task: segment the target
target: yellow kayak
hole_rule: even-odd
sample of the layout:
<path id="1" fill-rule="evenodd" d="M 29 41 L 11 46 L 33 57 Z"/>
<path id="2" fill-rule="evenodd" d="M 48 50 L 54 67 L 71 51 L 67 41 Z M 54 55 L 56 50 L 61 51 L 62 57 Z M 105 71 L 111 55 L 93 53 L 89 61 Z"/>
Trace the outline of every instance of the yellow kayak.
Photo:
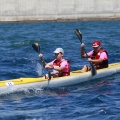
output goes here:
<path id="1" fill-rule="evenodd" d="M 91 72 L 87 72 L 81 73 L 80 70 L 70 72 L 70 76 L 66 76 L 62 77 L 52 78 L 51 80 L 43 79 L 42 77 L 36 78 L 21 78 L 8 80 L 0 81 L 0 94 L 3 93 L 8 92 L 12 92 L 17 90 L 28 89 L 34 88 L 37 87 L 41 88 L 44 87 L 55 87 L 66 86 L 78 84 L 85 81 L 92 80 L 97 78 L 101 78 L 107 76 L 112 75 L 112 74 L 120 72 L 120 63 L 112 63 L 114 64 L 109 64 L 109 67 L 107 68 L 97 70 L 97 74 L 94 76 L 91 75 Z"/>

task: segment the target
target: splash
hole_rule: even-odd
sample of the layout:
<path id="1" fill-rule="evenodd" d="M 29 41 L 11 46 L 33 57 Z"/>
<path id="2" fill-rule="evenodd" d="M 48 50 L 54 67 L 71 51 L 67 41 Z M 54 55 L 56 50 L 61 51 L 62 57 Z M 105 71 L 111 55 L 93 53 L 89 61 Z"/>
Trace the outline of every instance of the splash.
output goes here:
<path id="1" fill-rule="evenodd" d="M 37 63 L 37 71 L 36 71 L 40 77 L 41 76 L 43 75 L 43 68 L 40 63 Z"/>

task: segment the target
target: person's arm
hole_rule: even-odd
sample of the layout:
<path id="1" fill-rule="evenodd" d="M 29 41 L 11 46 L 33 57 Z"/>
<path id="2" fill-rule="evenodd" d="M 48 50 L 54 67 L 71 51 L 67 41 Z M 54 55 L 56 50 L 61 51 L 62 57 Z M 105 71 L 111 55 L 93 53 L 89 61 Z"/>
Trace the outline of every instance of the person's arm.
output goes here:
<path id="1" fill-rule="evenodd" d="M 61 71 L 66 67 L 68 63 L 67 62 L 65 59 L 64 62 L 63 60 L 61 64 L 59 68 L 59 66 L 54 66 L 54 70 Z"/>
<path id="2" fill-rule="evenodd" d="M 49 68 L 57 71 L 62 71 L 65 67 L 67 64 L 67 62 L 65 61 L 62 62 L 60 67 L 58 66 L 53 65 L 53 61 L 51 62 L 47 64 L 46 64 L 45 68 Z"/>
<path id="3" fill-rule="evenodd" d="M 45 65 L 45 68 L 53 69 L 53 62 L 55 61 L 52 61 L 48 63 Z"/>
<path id="4" fill-rule="evenodd" d="M 96 60 L 92 60 L 91 58 L 88 58 L 88 61 L 93 63 L 96 64 L 102 63 L 104 59 L 105 60 L 108 59 L 106 52 L 104 52 L 100 54 L 100 58 Z"/>
<path id="5" fill-rule="evenodd" d="M 62 66 L 58 67 L 60 66 L 54 66 L 53 69 L 59 71 L 61 71 L 66 67 Z"/>
<path id="6" fill-rule="evenodd" d="M 51 65 L 49 64 L 50 63 L 46 64 L 45 68 L 53 69 L 54 70 L 58 71 L 62 71 L 63 68 L 64 70 L 64 66 L 59 66 L 61 67 L 57 66 Z"/>
<path id="7" fill-rule="evenodd" d="M 89 58 L 88 57 L 88 61 L 93 63 L 94 64 L 98 64 L 103 62 L 103 59 L 100 58 L 96 60 Z"/>
<path id="8" fill-rule="evenodd" d="M 50 65 L 49 63 L 45 65 L 45 68 L 53 69 L 53 65 Z"/>
<path id="9" fill-rule="evenodd" d="M 81 56 L 82 58 L 86 58 L 87 56 L 84 51 L 85 51 L 84 48 L 85 44 L 83 42 L 81 45 Z"/>

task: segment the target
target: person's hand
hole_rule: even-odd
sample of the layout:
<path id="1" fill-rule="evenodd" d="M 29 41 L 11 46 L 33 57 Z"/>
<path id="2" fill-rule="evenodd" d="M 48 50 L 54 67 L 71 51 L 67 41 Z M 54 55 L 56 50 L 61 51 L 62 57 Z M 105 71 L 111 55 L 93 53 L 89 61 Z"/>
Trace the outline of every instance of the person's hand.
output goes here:
<path id="1" fill-rule="evenodd" d="M 85 45 L 83 42 L 81 45 L 82 49 Z"/>
<path id="2" fill-rule="evenodd" d="M 87 61 L 92 62 L 92 59 L 90 58 L 87 59 L 89 60 Z"/>
<path id="3" fill-rule="evenodd" d="M 39 56 L 41 59 L 43 56 L 43 54 L 40 53 Z"/>
<path id="4" fill-rule="evenodd" d="M 47 69 L 54 69 L 54 66 L 52 65 L 47 64 L 45 67 Z"/>

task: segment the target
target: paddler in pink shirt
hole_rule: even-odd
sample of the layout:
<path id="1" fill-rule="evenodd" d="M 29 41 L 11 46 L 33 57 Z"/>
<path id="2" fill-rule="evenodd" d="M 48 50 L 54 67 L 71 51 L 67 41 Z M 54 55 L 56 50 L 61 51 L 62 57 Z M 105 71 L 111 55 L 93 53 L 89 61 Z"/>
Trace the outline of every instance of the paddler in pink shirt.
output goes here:
<path id="1" fill-rule="evenodd" d="M 64 54 L 64 50 L 62 48 L 58 48 L 54 51 L 55 57 L 56 59 L 51 62 L 46 64 L 45 67 L 47 69 L 53 69 L 53 72 L 51 72 L 51 76 L 53 77 L 57 77 L 66 76 L 70 75 L 70 65 L 69 61 L 68 61 L 63 58 Z M 43 55 L 41 54 L 39 54 L 39 56 L 41 59 Z M 46 78 L 48 78 L 48 75 L 46 75 Z"/>
<path id="2" fill-rule="evenodd" d="M 101 45 L 100 41 L 96 40 L 92 43 L 93 50 L 88 53 L 87 54 L 86 56 L 84 49 L 85 44 L 83 42 L 81 45 L 81 56 L 82 58 L 86 58 L 89 57 L 88 60 L 88 61 L 93 63 L 97 70 L 98 69 L 107 68 L 108 66 L 108 54 L 106 50 L 101 47 Z M 81 72 L 86 72 L 91 70 L 90 66 L 85 65 L 82 69 Z"/>

